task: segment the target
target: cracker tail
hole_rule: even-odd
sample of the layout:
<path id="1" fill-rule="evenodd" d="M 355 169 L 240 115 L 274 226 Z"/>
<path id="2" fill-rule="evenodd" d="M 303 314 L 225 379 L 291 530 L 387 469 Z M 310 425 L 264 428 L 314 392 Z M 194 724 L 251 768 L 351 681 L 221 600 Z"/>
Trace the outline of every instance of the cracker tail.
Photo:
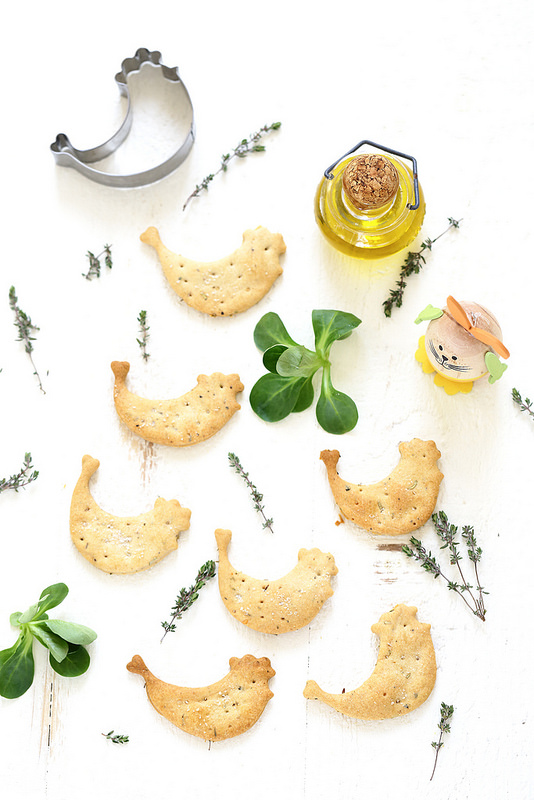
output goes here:
<path id="1" fill-rule="evenodd" d="M 129 362 L 123 361 L 112 361 L 111 364 L 111 368 L 114 374 L 115 378 L 116 384 L 123 384 L 130 369 L 130 365 Z"/>
<path id="2" fill-rule="evenodd" d="M 134 655 L 131 661 L 126 666 L 127 670 L 133 673 L 141 675 L 146 679 L 151 675 L 142 658 L 138 655 Z"/>
<path id="3" fill-rule="evenodd" d="M 216 529 L 215 536 L 219 552 L 219 557 L 226 558 L 227 554 L 227 549 L 232 537 L 232 531 L 225 529 Z"/>
<path id="4" fill-rule="evenodd" d="M 303 693 L 306 699 L 324 699 L 324 693 L 316 682 L 312 680 L 308 680 L 305 686 Z"/>
<path id="5" fill-rule="evenodd" d="M 327 470 L 328 476 L 333 475 L 337 473 L 336 467 L 340 457 L 340 454 L 338 450 L 323 450 L 320 454 L 320 460 L 322 460 Z"/>
<path id="6" fill-rule="evenodd" d="M 162 244 L 158 229 L 153 226 L 149 226 L 140 236 L 140 240 L 145 243 L 153 247 L 157 250 Z"/>
<path id="7" fill-rule="evenodd" d="M 100 461 L 87 454 L 82 457 L 82 468 L 81 477 L 88 483 L 90 479 L 98 469 L 100 465 Z"/>

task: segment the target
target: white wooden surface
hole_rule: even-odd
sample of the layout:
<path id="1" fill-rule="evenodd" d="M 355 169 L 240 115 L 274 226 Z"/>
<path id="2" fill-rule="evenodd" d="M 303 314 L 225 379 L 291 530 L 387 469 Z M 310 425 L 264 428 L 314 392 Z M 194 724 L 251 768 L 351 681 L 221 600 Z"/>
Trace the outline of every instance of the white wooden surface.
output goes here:
<path id="1" fill-rule="evenodd" d="M 75 680 L 54 676 L 37 646 L 35 684 L 21 699 L 0 701 L 0 752 L 2 797 L 61 800 L 71 797 L 268 797 L 281 792 L 300 800 L 332 797 L 532 798 L 532 520 L 534 423 L 510 400 L 513 385 L 534 397 L 530 322 L 532 297 L 532 7 L 526 0 L 429 3 L 295 3 L 175 2 L 54 6 L 35 2 L 10 6 L 3 36 L 2 184 L 4 197 L 0 317 L 1 476 L 16 472 L 26 450 L 31 451 L 40 478 L 25 490 L 0 496 L 0 648 L 10 646 L 15 637 L 8 614 L 25 608 L 52 582 L 65 581 L 71 589 L 60 614 L 97 630 L 89 673 Z M 414 437 L 433 438 L 443 453 L 439 504 L 457 524 L 473 524 L 484 552 L 481 572 L 488 594 L 488 620 L 481 624 L 456 597 L 396 550 L 338 518 L 319 457 L 321 448 L 339 448 L 343 477 L 364 484 L 381 478 L 396 464 L 398 442 Z M 363 137 L 415 154 L 428 205 L 422 238 L 444 231 L 449 215 L 464 221 L 439 241 L 421 274 L 410 279 L 403 307 L 386 320 L 380 306 L 396 280 L 403 255 L 376 266 L 359 264 L 329 248 L 313 221 L 313 195 L 324 168 Z M 113 76 L 139 46 L 162 51 L 164 64 L 178 66 L 196 107 L 197 139 L 187 163 L 161 183 L 128 192 L 102 187 L 54 164 L 49 145 L 61 130 L 79 147 L 94 147 L 116 130 L 123 111 Z M 357 332 L 332 348 L 334 383 L 356 400 L 361 418 L 352 433 L 331 437 L 318 427 L 312 410 L 273 426 L 261 422 L 249 408 L 248 392 L 263 370 L 251 334 L 262 313 L 278 311 L 295 339 L 312 344 L 311 309 L 347 309 L 364 320 Z M 218 526 L 233 529 L 232 560 L 249 575 L 277 577 L 293 567 L 299 547 L 318 546 L 333 553 L 339 568 L 334 595 L 308 629 L 276 638 L 251 632 L 228 617 L 213 580 L 162 645 L 160 626 L 181 587 L 190 585 L 200 564 L 216 555 L 213 532 Z M 334 692 L 356 687 L 373 670 L 377 642 L 369 627 L 398 601 L 418 606 L 420 620 L 430 622 L 439 665 L 436 689 L 423 707 L 396 722 L 356 722 L 301 696 L 308 677 Z M 170 248 L 192 257 L 212 260 L 235 249 L 245 228 L 263 224 L 285 237 L 284 274 L 261 304 L 234 319 L 206 319 L 178 301 L 166 284 L 153 252 L 138 237 L 149 224 L 157 225 Z M 150 508 L 157 496 L 175 497 L 192 510 L 191 530 L 181 535 L 178 550 L 150 572 L 128 577 L 106 576 L 84 561 L 71 544 L 68 527 L 70 497 L 86 452 L 102 461 L 92 486 L 96 501 L 113 514 L 137 514 Z M 139 652 L 158 677 L 194 687 L 222 678 L 232 655 L 269 656 L 276 671 L 272 699 L 258 724 L 240 738 L 209 746 L 175 729 L 149 706 L 140 678 L 124 669 L 132 655 Z M 149 445 L 129 434 L 114 414 L 110 363 L 114 359 L 131 361 L 131 388 L 155 398 L 177 396 L 191 387 L 200 372 L 238 372 L 245 385 L 241 409 L 222 432 L 204 444 L 178 451 Z M 448 294 L 482 303 L 498 315 L 511 356 L 505 377 L 493 387 L 481 381 L 468 396 L 447 397 L 412 358 L 420 331 L 412 321 L 427 303 L 440 305 Z M 265 141 L 267 152 L 231 165 L 183 214 L 180 207 L 191 190 L 243 136 L 278 119 L 283 128 Z M 47 393 L 41 394 L 15 330 L 7 299 L 14 284 L 22 307 L 40 328 L 33 353 Z M 243 483 L 227 466 L 227 452 L 235 451 L 259 488 L 275 524 L 275 535 L 263 531 Z M 429 784 L 441 701 L 456 708 L 434 781 Z M 112 243 L 114 269 L 87 283 L 85 252 Z M 141 360 L 136 318 L 142 307 L 149 313 L 151 359 Z M 143 154 L 172 139 L 173 119 L 145 135 Z M 431 524 L 419 531 L 425 546 L 439 552 Z M 100 735 L 112 729 L 131 738 L 118 747 Z"/>

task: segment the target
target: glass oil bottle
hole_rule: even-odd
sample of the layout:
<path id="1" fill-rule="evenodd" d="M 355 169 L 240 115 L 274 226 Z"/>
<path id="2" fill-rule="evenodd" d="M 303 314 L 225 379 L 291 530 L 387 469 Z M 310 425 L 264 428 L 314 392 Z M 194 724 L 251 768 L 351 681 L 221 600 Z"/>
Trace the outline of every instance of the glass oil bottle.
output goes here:
<path id="1" fill-rule="evenodd" d="M 317 189 L 315 200 L 315 216 L 320 229 L 331 244 L 345 254 L 362 259 L 379 259 L 396 253 L 408 246 L 417 235 L 422 225 L 425 212 L 424 197 L 418 180 L 416 159 L 372 142 L 364 140 L 327 169 Z M 353 155 L 364 144 L 386 152 L 388 156 L 372 153 Z M 411 161 L 411 169 L 404 161 Z"/>

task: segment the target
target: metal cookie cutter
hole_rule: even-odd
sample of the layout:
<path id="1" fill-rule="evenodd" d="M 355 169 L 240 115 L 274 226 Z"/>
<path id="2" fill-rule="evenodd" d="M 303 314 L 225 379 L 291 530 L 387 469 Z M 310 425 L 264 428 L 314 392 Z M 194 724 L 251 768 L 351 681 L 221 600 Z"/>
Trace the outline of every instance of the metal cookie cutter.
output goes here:
<path id="1" fill-rule="evenodd" d="M 170 68 L 161 64 L 161 52 L 139 48 L 133 58 L 127 58 L 122 62 L 121 71 L 115 77 L 121 95 L 127 98 L 128 106 L 125 118 L 117 132 L 103 144 L 89 150 L 77 150 L 70 142 L 66 134 L 60 133 L 50 147 L 58 165 L 75 168 L 79 172 L 95 182 L 114 187 L 127 188 L 137 187 L 158 181 L 172 172 L 184 161 L 191 149 L 195 136 L 193 108 L 189 94 L 178 73 L 178 67 Z M 89 165 L 102 160 L 117 150 L 129 134 L 132 124 L 133 114 L 127 82 L 129 74 L 140 71 L 143 64 L 148 62 L 161 68 L 163 76 L 171 82 L 181 83 L 188 114 L 191 120 L 189 132 L 177 151 L 165 161 L 156 166 L 141 172 L 125 175 L 100 171 Z"/>

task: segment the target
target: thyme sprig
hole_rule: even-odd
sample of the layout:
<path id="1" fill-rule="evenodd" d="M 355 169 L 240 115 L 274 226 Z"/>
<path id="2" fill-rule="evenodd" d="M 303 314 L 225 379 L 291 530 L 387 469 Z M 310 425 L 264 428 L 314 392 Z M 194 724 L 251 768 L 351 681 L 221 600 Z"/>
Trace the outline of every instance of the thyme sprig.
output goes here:
<path id="1" fill-rule="evenodd" d="M 140 337 L 136 340 L 141 350 L 143 359 L 147 361 L 150 355 L 147 351 L 147 344 L 150 337 L 149 333 L 150 329 L 147 323 L 147 310 L 141 310 L 137 318 L 140 328 Z"/>
<path id="2" fill-rule="evenodd" d="M 267 518 L 262 504 L 263 496 L 249 478 L 249 473 L 245 472 L 237 455 L 233 453 L 228 453 L 229 465 L 242 477 L 250 491 L 251 497 L 254 503 L 254 508 L 263 518 L 263 529 L 268 528 L 272 534 L 273 532 L 273 518 Z"/>
<path id="3" fill-rule="evenodd" d="M 406 257 L 400 273 L 399 279 L 396 283 L 396 288 L 390 290 L 390 295 L 387 300 L 383 302 L 384 313 L 386 317 L 390 317 L 393 307 L 401 308 L 403 300 L 404 292 L 407 285 L 406 279 L 413 274 L 419 273 L 426 261 L 424 254 L 432 249 L 434 243 L 452 228 L 458 228 L 461 221 L 448 217 L 449 224 L 446 230 L 433 239 L 427 238 L 422 244 L 419 250 L 409 252 Z"/>
<path id="4" fill-rule="evenodd" d="M 18 331 L 18 337 L 17 341 L 23 342 L 25 350 L 29 357 L 34 370 L 34 374 L 37 378 L 40 390 L 45 394 L 41 379 L 35 365 L 32 354 L 34 349 L 33 346 L 35 339 L 34 333 L 41 329 L 32 323 L 31 319 L 18 305 L 18 298 L 16 294 L 15 287 L 11 286 L 9 292 L 9 303 L 15 315 L 15 320 L 14 324 Z"/>
<path id="5" fill-rule="evenodd" d="M 100 277 L 102 267 L 100 259 L 104 256 L 104 264 L 108 269 L 112 269 L 112 262 L 111 245 L 105 244 L 102 252 L 96 255 L 90 251 L 87 251 L 86 256 L 89 261 L 89 269 L 87 273 L 81 273 L 88 280 Z"/>
<path id="6" fill-rule="evenodd" d="M 186 200 L 183 206 L 183 211 L 192 199 L 200 194 L 203 190 L 207 190 L 209 185 L 216 175 L 227 170 L 229 162 L 235 158 L 244 158 L 254 152 L 262 152 L 266 150 L 265 146 L 258 143 L 262 137 L 270 132 L 277 130 L 281 127 L 281 122 L 276 122 L 269 125 L 265 125 L 247 138 L 241 140 L 231 153 L 228 153 L 221 156 L 221 163 L 218 169 L 214 173 L 207 175 L 189 196 Z"/>
<path id="7" fill-rule="evenodd" d="M 39 472 L 33 468 L 31 452 L 25 453 L 23 465 L 19 472 L 11 476 L 7 479 L 0 479 L 0 493 L 9 489 L 12 489 L 16 491 L 20 488 L 24 487 L 34 481 L 38 477 Z"/>
<path id="8" fill-rule="evenodd" d="M 512 397 L 514 402 L 519 405 L 521 412 L 526 411 L 534 419 L 534 403 L 527 396 L 524 401 L 521 395 L 517 389 L 513 387 L 512 392 Z"/>
<path id="9" fill-rule="evenodd" d="M 110 740 L 114 743 L 120 744 L 124 744 L 129 742 L 129 736 L 127 735 L 115 734 L 113 730 L 112 730 L 106 734 L 102 733 L 105 738 Z"/>
<path id="10" fill-rule="evenodd" d="M 461 583 L 450 580 L 443 572 L 435 557 L 423 547 L 421 541 L 412 536 L 410 540 L 411 547 L 405 544 L 402 549 L 406 555 L 420 562 L 423 569 L 433 575 L 436 579 L 440 577 L 446 581 L 448 589 L 457 593 L 474 614 L 481 620 L 485 622 L 486 610 L 483 596 L 487 593 L 480 583 L 478 568 L 482 554 L 482 549 L 478 546 L 472 526 L 463 526 L 461 535 L 465 542 L 469 559 L 472 563 L 476 582 L 476 587 L 467 582 L 460 563 L 462 557 L 458 548 L 458 542 L 456 538 L 458 530 L 457 526 L 449 523 L 445 513 L 441 511 L 432 515 L 432 519 L 437 535 L 444 543 L 440 549 L 448 549 L 450 564 L 456 567 L 459 573 Z"/>
<path id="11" fill-rule="evenodd" d="M 161 624 L 165 631 L 160 641 L 162 642 L 166 634 L 176 630 L 175 621 L 181 619 L 183 614 L 188 610 L 198 597 L 198 593 L 208 580 L 214 577 L 216 573 L 216 566 L 214 561 L 209 560 L 198 571 L 194 584 L 187 589 L 183 588 L 181 589 L 171 610 L 171 618 L 169 622 L 164 621 Z"/>
<path id="12" fill-rule="evenodd" d="M 454 712 L 454 708 L 452 705 L 448 705 L 443 702 L 441 704 L 441 717 L 438 726 L 440 733 L 439 738 L 437 742 L 432 742 L 432 747 L 436 750 L 435 755 L 434 764 L 430 780 L 432 780 L 436 769 L 439 751 L 444 744 L 443 739 L 443 733 L 450 733 L 450 720 Z"/>

